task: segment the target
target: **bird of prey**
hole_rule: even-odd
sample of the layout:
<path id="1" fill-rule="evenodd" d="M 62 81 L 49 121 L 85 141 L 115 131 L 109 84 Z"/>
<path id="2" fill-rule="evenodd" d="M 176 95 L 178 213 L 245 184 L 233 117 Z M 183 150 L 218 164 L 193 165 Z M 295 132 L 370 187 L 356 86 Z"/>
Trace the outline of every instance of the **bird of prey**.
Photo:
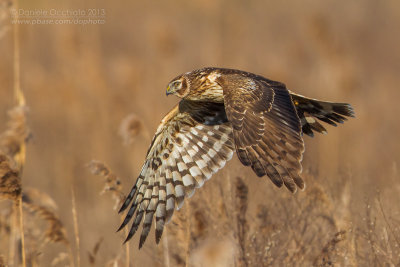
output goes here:
<path id="1" fill-rule="evenodd" d="M 300 175 L 302 170 L 301 161 L 304 150 L 303 133 L 312 137 L 314 132 L 327 133 L 319 121 L 334 125 L 345 122 L 346 116 L 354 118 L 354 111 L 350 104 L 327 102 L 309 98 L 291 92 L 283 83 L 271 80 L 255 74 L 239 70 L 208 67 L 179 75 L 168 84 L 166 95 L 177 95 L 181 100 L 162 120 L 152 141 L 140 173 L 132 189 L 121 207 L 120 212 L 130 207 L 119 230 L 125 227 L 130 220 L 135 217 L 125 243 L 133 236 L 143 221 L 143 225 L 139 245 L 140 249 L 147 238 L 155 215 L 155 229 L 156 243 L 160 241 L 165 224 L 169 222 L 175 209 L 181 209 L 185 198 L 189 197 L 230 160 L 235 152 L 243 165 L 250 166 L 258 177 L 266 176 L 278 187 L 285 185 L 291 192 L 295 192 L 297 188 L 304 189 L 305 185 Z"/>

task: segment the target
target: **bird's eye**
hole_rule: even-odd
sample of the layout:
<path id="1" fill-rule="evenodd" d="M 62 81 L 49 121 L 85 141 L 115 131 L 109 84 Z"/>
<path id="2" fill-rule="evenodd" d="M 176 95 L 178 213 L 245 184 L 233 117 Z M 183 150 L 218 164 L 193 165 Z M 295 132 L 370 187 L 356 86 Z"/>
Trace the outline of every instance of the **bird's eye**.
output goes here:
<path id="1" fill-rule="evenodd" d="M 173 82 L 173 87 L 178 88 L 181 86 L 182 82 L 179 80 Z"/>

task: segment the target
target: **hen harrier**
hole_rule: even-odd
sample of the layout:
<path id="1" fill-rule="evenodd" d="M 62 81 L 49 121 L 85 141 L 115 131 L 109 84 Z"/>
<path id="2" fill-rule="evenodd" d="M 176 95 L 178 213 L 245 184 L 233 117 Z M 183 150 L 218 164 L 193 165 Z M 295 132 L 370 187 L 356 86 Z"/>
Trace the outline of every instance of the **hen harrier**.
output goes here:
<path id="1" fill-rule="evenodd" d="M 291 192 L 295 192 L 297 188 L 304 189 L 305 185 L 300 175 L 302 169 L 301 162 L 304 149 L 303 133 L 313 137 L 313 132 L 326 133 L 325 129 L 317 120 L 323 121 L 334 126 L 347 120 L 344 116 L 355 117 L 350 104 L 326 102 L 308 98 L 289 91 L 284 84 L 244 71 L 209 67 L 179 75 L 168 84 L 166 95 L 174 94 L 182 99 L 162 120 L 152 141 L 140 174 L 120 210 L 121 213 L 130 205 L 129 210 L 119 230 L 125 227 L 135 214 L 132 226 L 125 242 L 134 235 L 143 220 L 143 227 L 139 244 L 140 249 L 147 238 L 155 213 L 156 243 L 160 241 L 165 224 L 171 219 L 175 208 L 181 209 L 185 197 L 191 197 L 196 189 L 201 187 L 207 180 L 231 159 L 234 151 L 243 165 L 250 166 L 259 178 L 266 174 L 276 186 L 280 187 L 284 184 Z"/>

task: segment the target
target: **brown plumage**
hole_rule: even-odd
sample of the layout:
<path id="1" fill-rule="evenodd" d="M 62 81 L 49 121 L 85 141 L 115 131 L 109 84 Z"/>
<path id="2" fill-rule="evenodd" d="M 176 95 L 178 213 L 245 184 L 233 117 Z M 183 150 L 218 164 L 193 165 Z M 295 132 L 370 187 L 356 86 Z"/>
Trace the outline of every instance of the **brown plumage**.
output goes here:
<path id="1" fill-rule="evenodd" d="M 300 175 L 302 155 L 304 151 L 303 133 L 313 136 L 313 131 L 326 133 L 325 129 L 316 119 L 336 126 L 336 122 L 342 123 L 346 116 L 354 117 L 353 109 L 349 104 L 325 102 L 307 98 L 290 92 L 284 84 L 250 73 L 238 70 L 215 68 L 205 68 L 180 75 L 170 82 L 167 89 L 167 95 L 173 94 L 183 99 L 162 120 L 152 141 L 139 177 L 122 206 L 120 212 L 131 206 L 119 230 L 123 228 L 134 217 L 126 242 L 133 236 L 143 221 L 143 228 L 140 239 L 139 249 L 146 240 L 155 215 L 156 243 L 160 241 L 164 226 L 171 218 L 175 208 L 179 209 L 182 205 L 185 197 L 191 197 L 196 189 L 201 187 L 207 180 L 231 159 L 234 151 L 243 165 L 250 166 L 258 176 L 268 176 L 274 184 L 280 187 L 284 184 L 291 192 L 295 192 L 297 188 L 304 189 L 304 183 Z"/>

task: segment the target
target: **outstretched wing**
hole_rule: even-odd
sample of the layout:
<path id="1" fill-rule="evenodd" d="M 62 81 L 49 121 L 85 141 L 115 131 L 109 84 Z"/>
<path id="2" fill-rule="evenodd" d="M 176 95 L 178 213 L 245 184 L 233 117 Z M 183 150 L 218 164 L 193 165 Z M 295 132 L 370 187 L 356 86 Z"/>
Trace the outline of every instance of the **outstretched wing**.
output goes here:
<path id="1" fill-rule="evenodd" d="M 121 213 L 130 205 L 128 212 L 119 230 L 121 229 L 134 217 L 130 231 L 125 242 L 129 240 L 136 232 L 141 222 L 143 221 L 143 228 L 140 239 L 139 248 L 141 248 L 147 237 L 155 214 L 156 220 L 156 243 L 160 241 L 164 226 L 170 219 L 175 208 L 179 209 L 182 205 L 185 197 L 191 197 L 196 189 L 200 187 L 215 173 L 224 166 L 226 162 L 232 158 L 233 151 L 232 128 L 227 120 L 225 111 L 222 103 L 197 102 L 182 100 L 177 106 L 164 117 L 156 132 L 149 149 L 140 174 L 120 210 Z"/>
<path id="2" fill-rule="evenodd" d="M 316 119 L 327 123 L 334 126 L 338 125 L 335 123 L 342 123 L 347 120 L 346 116 L 350 117 L 354 117 L 354 111 L 351 105 L 346 103 L 337 103 L 321 101 L 314 99 L 309 98 L 290 92 L 291 97 L 296 109 L 301 122 L 303 134 L 304 133 L 312 137 L 314 136 L 313 131 L 325 134 L 328 132 L 326 130 Z"/>
<path id="3" fill-rule="evenodd" d="M 250 166 L 259 177 L 267 175 L 278 188 L 284 184 L 290 191 L 295 192 L 298 187 L 304 189 L 304 183 L 300 175 L 302 154 L 305 149 L 301 135 L 301 125 L 288 91 L 284 84 L 268 80 L 259 76 L 243 74 L 228 74 L 219 76 L 218 83 L 223 87 L 224 101 L 227 117 L 232 125 L 234 142 L 239 159 L 245 166 Z"/>

